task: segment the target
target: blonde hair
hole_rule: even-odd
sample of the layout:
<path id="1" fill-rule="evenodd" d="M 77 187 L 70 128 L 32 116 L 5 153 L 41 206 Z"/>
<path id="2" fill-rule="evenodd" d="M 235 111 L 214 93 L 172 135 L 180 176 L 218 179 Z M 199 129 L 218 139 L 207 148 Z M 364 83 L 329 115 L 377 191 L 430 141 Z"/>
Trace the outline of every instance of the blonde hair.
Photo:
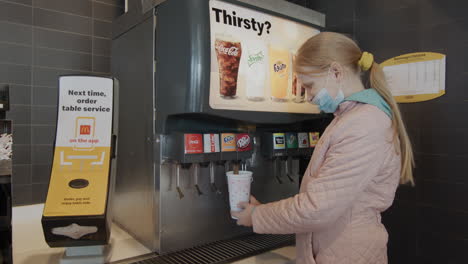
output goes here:
<path id="1" fill-rule="evenodd" d="M 351 39 L 342 34 L 329 32 L 323 32 L 307 40 L 299 49 L 293 66 L 295 72 L 301 74 L 308 74 L 307 67 L 317 67 L 323 70 L 327 70 L 334 61 L 347 67 L 357 74 L 362 73 L 358 63 L 363 53 L 356 43 Z M 396 151 L 401 157 L 401 169 L 400 184 L 410 183 L 414 185 L 413 171 L 414 161 L 412 146 L 403 121 L 401 115 L 399 108 L 388 87 L 382 68 L 374 61 L 371 66 L 369 78 L 371 87 L 377 91 L 389 105 L 392 111 L 392 127 L 394 131 L 394 142 Z"/>

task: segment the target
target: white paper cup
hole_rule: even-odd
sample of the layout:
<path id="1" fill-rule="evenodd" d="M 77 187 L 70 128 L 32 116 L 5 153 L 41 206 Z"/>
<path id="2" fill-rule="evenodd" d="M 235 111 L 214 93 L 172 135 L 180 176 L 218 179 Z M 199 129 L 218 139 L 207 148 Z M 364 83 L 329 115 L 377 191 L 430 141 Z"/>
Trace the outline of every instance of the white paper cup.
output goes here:
<path id="1" fill-rule="evenodd" d="M 252 180 L 253 180 L 251 171 L 239 171 L 239 175 L 235 175 L 233 171 L 230 171 L 226 173 L 228 184 L 229 195 L 230 205 L 231 211 L 237 212 L 243 210 L 237 206 L 241 202 L 249 202 L 250 198 L 250 194 L 251 184 Z M 232 216 L 230 216 L 234 219 L 238 219 Z"/>

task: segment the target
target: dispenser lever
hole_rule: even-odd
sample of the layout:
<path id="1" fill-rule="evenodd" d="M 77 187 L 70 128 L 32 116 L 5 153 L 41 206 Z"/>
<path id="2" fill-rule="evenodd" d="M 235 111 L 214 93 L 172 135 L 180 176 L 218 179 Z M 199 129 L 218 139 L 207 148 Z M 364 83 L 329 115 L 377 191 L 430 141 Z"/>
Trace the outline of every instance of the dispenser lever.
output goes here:
<path id="1" fill-rule="evenodd" d="M 215 183 L 213 183 L 215 182 L 211 183 L 211 188 L 212 192 L 218 192 L 218 189 Z"/>
<path id="2" fill-rule="evenodd" d="M 276 180 L 277 179 L 279 184 L 283 184 L 283 183 L 280 177 L 278 176 L 276 176 Z"/>
<path id="3" fill-rule="evenodd" d="M 214 163 L 212 162 L 210 162 L 210 168 L 209 166 L 210 172 L 210 176 L 211 190 L 217 194 L 221 194 L 221 193 L 217 187 L 215 183 L 215 170 Z"/>
<path id="4" fill-rule="evenodd" d="M 179 197 L 179 199 L 183 199 L 184 195 L 180 187 L 180 166 L 182 165 L 178 164 L 176 166 L 176 189 L 178 193 Z"/>
<path id="5" fill-rule="evenodd" d="M 285 163 L 285 167 L 286 175 L 291 182 L 294 182 L 294 180 L 291 176 L 289 172 L 289 159 L 290 158 L 286 159 Z"/>
<path id="6" fill-rule="evenodd" d="M 184 197 L 184 195 L 180 187 L 178 187 L 176 188 L 179 196 L 179 199 L 183 199 Z"/>
<path id="7" fill-rule="evenodd" d="M 278 158 L 274 159 L 273 164 L 274 162 L 273 166 L 274 164 L 273 169 L 273 173 L 275 177 L 278 181 L 279 184 L 283 184 L 283 182 L 278 174 L 277 169 L 278 161 L 277 163 L 278 159 L 276 159 Z"/>
<path id="8" fill-rule="evenodd" d="M 195 186 L 197 193 L 199 196 L 203 194 L 200 189 L 199 185 L 198 184 L 198 176 L 199 168 L 199 164 L 195 163 L 194 165 L 193 163 L 194 169 L 194 174 Z"/>
<path id="9" fill-rule="evenodd" d="M 203 195 L 203 194 L 200 189 L 198 184 L 196 184 L 195 187 L 197 192 L 199 196 Z"/>

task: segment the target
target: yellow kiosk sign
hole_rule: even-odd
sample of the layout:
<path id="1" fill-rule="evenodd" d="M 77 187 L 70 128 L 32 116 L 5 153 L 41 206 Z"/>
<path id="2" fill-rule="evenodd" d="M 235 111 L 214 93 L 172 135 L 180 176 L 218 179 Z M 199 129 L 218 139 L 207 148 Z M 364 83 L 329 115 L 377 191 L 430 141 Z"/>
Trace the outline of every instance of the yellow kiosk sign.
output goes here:
<path id="1" fill-rule="evenodd" d="M 113 80 L 109 78 L 89 76 L 64 76 L 59 78 L 59 96 L 57 129 L 51 178 L 46 202 L 43 214 L 46 217 L 79 216 L 104 215 L 106 210 L 109 180 L 113 113 Z"/>

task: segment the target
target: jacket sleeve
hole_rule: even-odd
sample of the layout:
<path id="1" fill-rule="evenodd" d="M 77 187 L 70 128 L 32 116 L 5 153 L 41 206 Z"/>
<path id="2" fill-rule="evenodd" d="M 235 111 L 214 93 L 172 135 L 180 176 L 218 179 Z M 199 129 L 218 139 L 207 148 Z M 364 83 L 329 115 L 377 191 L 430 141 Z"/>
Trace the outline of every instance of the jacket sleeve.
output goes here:
<path id="1" fill-rule="evenodd" d="M 318 172 L 317 177 L 307 182 L 306 191 L 284 200 L 258 206 L 252 215 L 253 227 L 255 233 L 286 234 L 309 232 L 314 232 L 332 224 L 350 208 L 358 196 L 378 173 L 385 158 L 385 154 L 391 145 L 388 135 L 390 127 L 388 120 L 380 120 L 373 115 L 365 114 L 350 118 L 341 124 L 337 124 L 332 135 L 329 148 L 325 155 L 324 161 Z"/>

